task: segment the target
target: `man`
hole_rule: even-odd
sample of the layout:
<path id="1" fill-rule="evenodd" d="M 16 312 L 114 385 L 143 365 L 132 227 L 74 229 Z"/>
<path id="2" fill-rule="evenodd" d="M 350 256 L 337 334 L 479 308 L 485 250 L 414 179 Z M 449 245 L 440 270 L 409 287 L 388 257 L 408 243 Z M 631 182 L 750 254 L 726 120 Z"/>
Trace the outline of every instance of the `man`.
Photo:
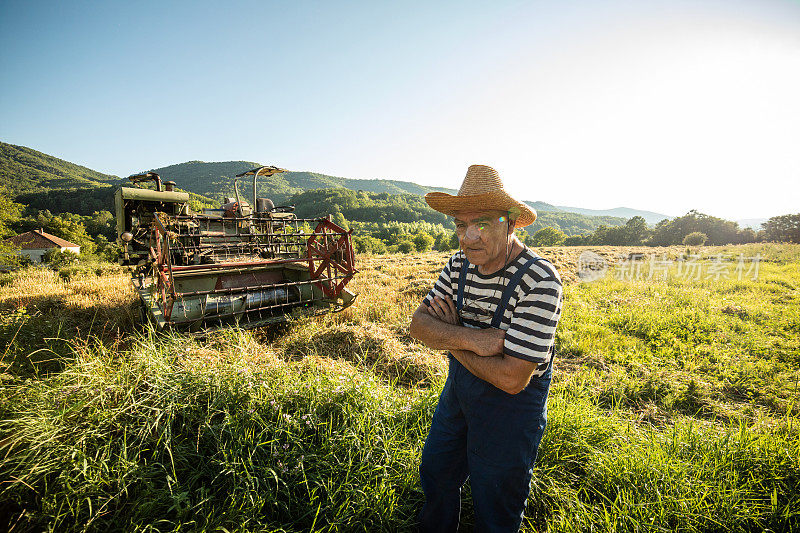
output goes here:
<path id="1" fill-rule="evenodd" d="M 449 371 L 422 454 L 420 472 L 425 503 L 419 517 L 421 531 L 457 531 L 459 520 L 461 487 L 469 476 L 474 506 L 476 531 L 518 531 L 521 524 L 534 463 L 546 423 L 546 402 L 551 378 L 554 334 L 561 311 L 562 285 L 556 268 L 523 245 L 515 236 L 514 228 L 527 226 L 536 219 L 535 211 L 507 194 L 498 173 L 489 166 L 471 165 L 457 196 L 431 192 L 424 198 L 432 208 L 454 217 L 461 250 L 451 257 L 429 294 L 413 315 L 409 334 L 433 349 L 449 350 Z"/>

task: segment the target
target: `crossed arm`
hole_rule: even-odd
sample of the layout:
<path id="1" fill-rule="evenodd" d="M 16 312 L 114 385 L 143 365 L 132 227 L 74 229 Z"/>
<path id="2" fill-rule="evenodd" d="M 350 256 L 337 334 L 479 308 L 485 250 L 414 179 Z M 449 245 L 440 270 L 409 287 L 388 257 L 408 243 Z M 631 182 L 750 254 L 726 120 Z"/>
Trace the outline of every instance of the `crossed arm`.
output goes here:
<path id="1" fill-rule="evenodd" d="M 505 332 L 496 328 L 478 329 L 461 326 L 455 306 L 451 299 L 435 297 L 430 307 L 423 302 L 413 314 L 410 329 L 410 335 L 433 349 L 449 350 L 457 360 L 474 375 L 510 394 L 517 394 L 526 387 L 537 364 L 503 354 Z"/>

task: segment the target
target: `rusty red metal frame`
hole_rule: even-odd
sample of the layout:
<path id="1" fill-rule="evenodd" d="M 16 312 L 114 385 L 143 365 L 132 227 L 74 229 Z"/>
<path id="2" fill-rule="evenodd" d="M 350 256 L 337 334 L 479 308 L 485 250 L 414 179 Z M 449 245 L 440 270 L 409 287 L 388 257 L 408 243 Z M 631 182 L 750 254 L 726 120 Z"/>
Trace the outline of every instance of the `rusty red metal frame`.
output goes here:
<path id="1" fill-rule="evenodd" d="M 327 219 L 322 219 L 314 230 L 314 235 L 307 240 L 307 253 L 308 265 L 311 278 L 317 280 L 317 285 L 328 298 L 337 298 L 346 284 L 356 272 L 352 247 L 350 243 L 350 233 Z M 319 258 L 319 264 L 315 268 L 315 258 Z M 333 280 L 337 277 L 341 280 L 337 283 Z M 324 271 L 325 278 L 321 277 Z"/>

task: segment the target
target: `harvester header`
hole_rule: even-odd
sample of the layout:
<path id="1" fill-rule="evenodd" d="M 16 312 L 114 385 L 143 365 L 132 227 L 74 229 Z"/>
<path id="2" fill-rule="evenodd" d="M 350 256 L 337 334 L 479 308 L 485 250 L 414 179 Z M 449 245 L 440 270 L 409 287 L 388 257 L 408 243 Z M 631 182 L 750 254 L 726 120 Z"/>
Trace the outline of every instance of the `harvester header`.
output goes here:
<path id="1" fill-rule="evenodd" d="M 278 167 L 261 166 L 234 177 L 234 197 L 226 198 L 220 209 L 205 208 L 199 213 L 191 212 L 189 193 L 175 190 L 175 182 L 163 182 L 158 174 L 151 172 L 128 177 L 134 187 L 120 187 L 115 196 L 118 241 L 122 247 L 121 263 L 134 266 L 132 281 L 141 299 L 143 317 L 154 322 L 160 328 L 171 327 L 196 330 L 232 323 L 252 327 L 286 320 L 289 316 L 310 315 L 342 310 L 353 303 L 356 296 L 344 287 L 356 273 L 351 232 L 333 223 L 329 216 L 317 218 L 296 218 L 293 206 L 276 206 L 269 198 L 257 198 L 257 178 L 286 171 Z M 239 194 L 237 179 L 253 176 L 252 205 Z M 156 190 L 140 186 L 145 182 L 154 182 Z"/>

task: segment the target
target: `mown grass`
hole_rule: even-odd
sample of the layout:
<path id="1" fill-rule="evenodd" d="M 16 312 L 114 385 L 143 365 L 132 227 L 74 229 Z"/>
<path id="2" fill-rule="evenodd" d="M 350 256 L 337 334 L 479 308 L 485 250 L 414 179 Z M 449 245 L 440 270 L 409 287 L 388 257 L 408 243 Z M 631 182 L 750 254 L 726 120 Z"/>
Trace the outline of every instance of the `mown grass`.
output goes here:
<path id="1" fill-rule="evenodd" d="M 123 274 L 78 273 L 68 281 L 36 271 L 18 273 L 0 288 L 4 358 L 0 397 L 0 527 L 17 531 L 202 530 L 253 531 L 409 531 L 422 501 L 417 474 L 419 455 L 445 373 L 442 356 L 414 342 L 406 333 L 409 316 L 441 268 L 445 255 L 361 257 L 362 274 L 352 283 L 360 299 L 345 312 L 269 330 L 247 332 L 231 329 L 203 338 L 138 331 L 133 295 Z M 559 370 L 551 395 L 549 419 L 527 509 L 526 529 L 538 531 L 668 531 L 789 530 L 800 527 L 800 437 L 798 430 L 798 300 L 800 247 L 761 247 L 766 256 L 759 280 L 687 280 L 675 276 L 662 282 L 607 279 L 591 283 L 568 283 L 559 340 Z M 545 250 L 570 279 L 579 250 Z M 469 530 L 471 515 L 468 495 L 463 518 Z M 630 250 L 608 249 L 609 256 Z M 670 249 L 673 258 L 686 251 Z"/>
<path id="2" fill-rule="evenodd" d="M 730 277 L 698 280 L 672 275 L 664 279 L 617 280 L 611 273 L 603 282 L 572 284 L 567 287 L 560 340 L 562 363 L 575 370 L 570 377 L 590 389 L 590 393 L 600 405 L 624 404 L 639 410 L 653 420 L 681 414 L 710 419 L 756 419 L 760 416 L 775 417 L 800 413 L 798 386 L 800 362 L 800 258 L 787 259 L 785 250 L 778 248 L 782 252 L 761 262 L 758 279 Z"/>

